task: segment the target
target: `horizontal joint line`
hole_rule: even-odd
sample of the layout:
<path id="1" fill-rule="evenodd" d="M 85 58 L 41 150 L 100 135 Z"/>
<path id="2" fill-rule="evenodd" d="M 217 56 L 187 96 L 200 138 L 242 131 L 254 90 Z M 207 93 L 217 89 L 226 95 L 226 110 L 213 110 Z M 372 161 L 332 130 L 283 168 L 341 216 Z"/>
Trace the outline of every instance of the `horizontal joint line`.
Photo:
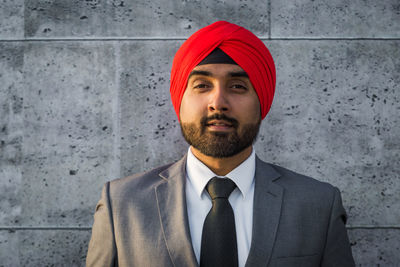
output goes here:
<path id="1" fill-rule="evenodd" d="M 93 228 L 91 227 L 85 226 L 79 227 L 81 226 L 68 226 L 64 227 L 52 226 L 0 226 L 0 230 L 16 231 L 23 230 L 74 230 L 83 231 L 90 230 Z"/>
<path id="2" fill-rule="evenodd" d="M 350 230 L 357 229 L 400 229 L 400 225 L 367 225 L 349 225 L 345 227 Z"/>
<path id="3" fill-rule="evenodd" d="M 85 231 L 90 230 L 93 228 L 89 226 L 64 226 L 66 227 L 60 226 L 0 226 L 0 231 L 9 231 L 30 230 L 66 230 Z M 359 229 L 385 229 L 400 230 L 400 225 L 349 225 L 345 227 L 350 230 Z"/>
<path id="4" fill-rule="evenodd" d="M 331 41 L 329 40 L 338 41 L 387 41 L 385 40 L 391 41 L 396 40 L 400 40 L 400 37 L 277 37 L 275 38 L 273 37 L 268 40 L 276 40 L 281 41 L 279 40 L 296 41 L 303 41 L 301 40 L 308 41 Z"/>
<path id="5" fill-rule="evenodd" d="M 49 42 L 72 41 L 136 41 L 183 41 L 187 39 L 187 37 L 159 37 L 155 36 L 155 37 L 96 37 L 71 38 L 65 37 L 43 38 L 29 38 L 4 39 L 0 39 L 0 42 Z M 400 40 L 400 37 L 274 37 L 260 36 L 259 38 L 264 41 L 304 41 L 396 41 Z"/>

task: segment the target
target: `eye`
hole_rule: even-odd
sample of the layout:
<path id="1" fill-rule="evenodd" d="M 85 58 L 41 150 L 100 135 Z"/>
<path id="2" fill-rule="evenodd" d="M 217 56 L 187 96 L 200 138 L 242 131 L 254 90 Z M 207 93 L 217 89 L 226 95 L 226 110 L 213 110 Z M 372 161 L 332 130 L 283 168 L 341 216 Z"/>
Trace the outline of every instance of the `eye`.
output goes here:
<path id="1" fill-rule="evenodd" d="M 228 86 L 230 88 L 236 92 L 244 92 L 248 90 L 248 83 L 246 81 L 239 78 L 234 78 L 229 81 Z"/>
<path id="2" fill-rule="evenodd" d="M 247 87 L 243 86 L 245 85 L 239 84 L 233 84 L 231 87 L 235 89 L 247 89 Z"/>
<path id="3" fill-rule="evenodd" d="M 242 93 L 246 92 L 248 90 L 247 86 L 244 85 L 239 83 L 240 84 L 236 83 L 234 85 L 233 83 L 230 87 L 233 91 L 237 92 Z"/>
<path id="4" fill-rule="evenodd" d="M 209 90 L 212 86 L 213 85 L 209 82 L 203 79 L 196 79 L 192 84 L 192 86 L 193 90 L 197 91 L 202 92 Z"/>
<path id="5" fill-rule="evenodd" d="M 208 88 L 208 85 L 204 83 L 197 83 L 199 84 L 195 84 L 193 88 L 200 89 Z"/>

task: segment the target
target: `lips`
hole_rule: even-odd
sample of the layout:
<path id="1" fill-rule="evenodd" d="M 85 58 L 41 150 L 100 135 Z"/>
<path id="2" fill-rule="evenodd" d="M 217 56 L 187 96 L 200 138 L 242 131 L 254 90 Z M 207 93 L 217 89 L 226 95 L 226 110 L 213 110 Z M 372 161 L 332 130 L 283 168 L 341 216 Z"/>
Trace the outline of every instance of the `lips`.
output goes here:
<path id="1" fill-rule="evenodd" d="M 217 126 L 232 127 L 232 123 L 222 120 L 213 120 L 209 122 L 208 121 L 207 126 Z"/>
<path id="2" fill-rule="evenodd" d="M 211 131 L 219 132 L 223 132 L 230 131 L 234 128 L 233 127 L 232 123 L 222 120 L 210 120 L 206 125 L 207 129 Z"/>
<path id="3" fill-rule="evenodd" d="M 208 117 L 203 117 L 201 120 L 201 124 L 204 130 L 205 129 L 206 129 L 210 131 L 219 132 L 228 132 L 233 130 L 237 128 L 238 126 L 238 122 L 236 119 L 229 117 L 224 114 L 214 114 Z"/>

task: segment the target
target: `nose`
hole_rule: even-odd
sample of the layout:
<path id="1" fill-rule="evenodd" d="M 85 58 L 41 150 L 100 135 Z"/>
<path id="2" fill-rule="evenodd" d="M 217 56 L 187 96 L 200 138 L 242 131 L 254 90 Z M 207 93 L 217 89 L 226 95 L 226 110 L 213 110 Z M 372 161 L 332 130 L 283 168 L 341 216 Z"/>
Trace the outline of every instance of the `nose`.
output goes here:
<path id="1" fill-rule="evenodd" d="M 219 111 L 219 112 L 223 111 L 225 112 L 229 110 L 229 103 L 227 98 L 227 94 L 222 85 L 216 85 L 213 89 L 210 95 L 210 100 L 208 105 L 208 109 L 209 111 L 214 112 Z"/>

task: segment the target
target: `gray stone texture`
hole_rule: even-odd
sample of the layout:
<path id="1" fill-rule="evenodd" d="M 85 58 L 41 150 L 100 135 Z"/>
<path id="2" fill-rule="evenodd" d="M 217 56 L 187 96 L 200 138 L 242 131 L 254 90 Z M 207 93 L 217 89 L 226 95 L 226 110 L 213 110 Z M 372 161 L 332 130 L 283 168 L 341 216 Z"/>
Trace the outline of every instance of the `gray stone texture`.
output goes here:
<path id="1" fill-rule="evenodd" d="M 0 231 L 0 267 L 29 266 L 66 266 L 70 267 L 85 266 L 85 259 L 91 232 L 87 230 L 37 230 Z"/>
<path id="2" fill-rule="evenodd" d="M 355 0 L 351 1 L 343 0 L 299 0 L 295 1 L 289 0 L 271 0 L 271 36 L 275 38 L 284 38 L 293 37 L 306 38 L 310 37 L 315 38 L 322 38 L 326 37 L 341 38 L 345 37 L 356 38 L 400 38 L 400 2 L 397 0 L 384 0 L 380 1 L 370 0 Z"/>
<path id="3" fill-rule="evenodd" d="M 0 37 L 6 39 L 23 38 L 24 34 L 24 0 L 0 0 Z"/>
<path id="4" fill-rule="evenodd" d="M 400 258 L 400 232 L 398 229 L 394 230 L 382 229 L 356 229 L 348 231 L 349 237 L 352 247 L 353 255 L 357 266 L 391 266 L 395 267 L 399 266 Z"/>
<path id="5" fill-rule="evenodd" d="M 24 46 L 18 43 L 0 43 L 0 117 L 0 212 L 0 224 L 12 225 L 16 223 L 21 212 L 21 200 L 19 196 L 19 191 L 22 184 L 22 172 L 21 168 L 22 154 L 22 132 L 23 126 L 22 107 L 23 99 L 22 95 L 23 91 L 23 77 L 22 70 L 23 66 Z"/>
<path id="6" fill-rule="evenodd" d="M 106 179 L 119 177 L 119 165 L 118 152 L 114 145 L 114 140 L 118 139 L 118 131 L 115 126 L 118 119 L 117 108 L 115 50 L 112 44 L 96 43 L 62 42 L 44 43 L 40 42 L 26 44 L 24 60 L 24 81 L 25 85 L 23 107 L 23 167 L 21 194 L 23 193 L 21 225 L 91 225 L 92 217 L 88 211 L 93 209 L 93 201 L 97 196 L 102 184 Z"/>
<path id="7" fill-rule="evenodd" d="M 204 1 L 179 0 L 167 1 L 158 0 L 152 1 L 143 0 L 135 1 L 112 0 L 106 1 L 97 0 L 73 1 L 56 1 L 38 0 L 34 1 L 26 1 L 25 14 L 25 35 L 29 37 L 117 37 L 166 37 L 187 36 L 203 26 L 219 20 L 229 20 L 249 28 L 259 35 L 268 35 L 268 6 L 266 1 L 249 1 L 245 0 L 217 1 L 208 0 Z"/>
<path id="8" fill-rule="evenodd" d="M 173 57 L 183 40 L 196 30 L 212 22 L 225 19 L 250 29 L 263 39 L 274 57 L 277 69 L 277 89 L 272 109 L 264 121 L 255 147 L 259 156 L 264 159 L 339 187 L 349 218 L 349 234 L 357 266 L 397 266 L 400 261 L 400 176 L 400 126 L 399 122 L 400 100 L 400 12 L 398 1 L 305 1 L 236 0 L 232 1 L 116 1 L 110 0 L 58 1 L 5 1 L 1 3 L 0 17 L 0 266 L 83 266 L 95 207 L 104 181 L 143 171 L 177 160 L 187 151 L 187 145 L 183 139 L 169 96 L 169 74 Z"/>

